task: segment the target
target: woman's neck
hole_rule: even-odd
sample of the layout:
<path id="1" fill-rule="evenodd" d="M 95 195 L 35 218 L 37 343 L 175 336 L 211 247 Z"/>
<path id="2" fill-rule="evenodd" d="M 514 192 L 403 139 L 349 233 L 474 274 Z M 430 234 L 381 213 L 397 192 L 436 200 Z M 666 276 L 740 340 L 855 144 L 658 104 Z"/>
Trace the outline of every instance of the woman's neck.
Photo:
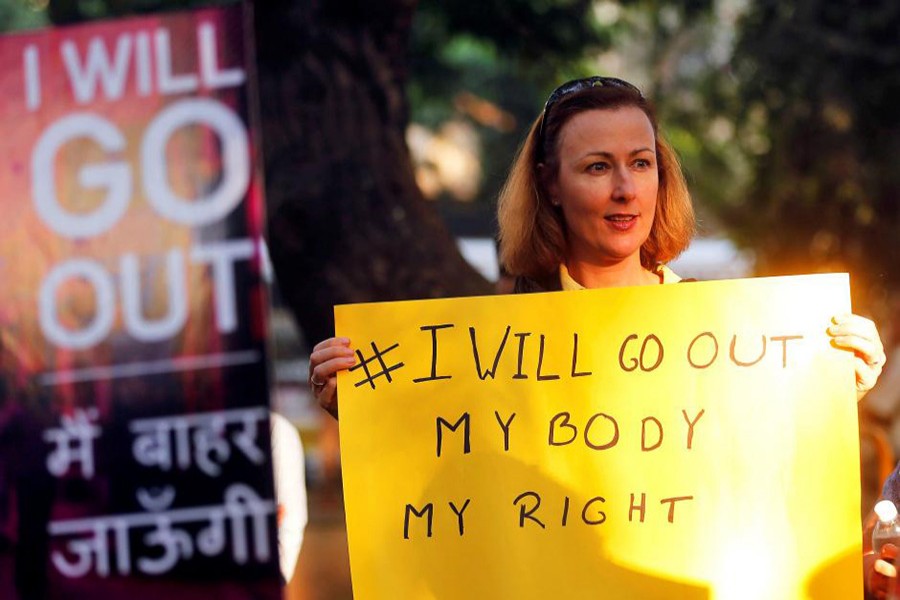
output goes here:
<path id="1" fill-rule="evenodd" d="M 612 263 L 597 263 L 569 258 L 566 262 L 566 267 L 570 276 L 585 288 L 593 288 L 616 287 L 660 284 L 660 278 L 658 274 L 648 271 L 641 265 L 639 256 L 635 256 L 629 259 Z"/>

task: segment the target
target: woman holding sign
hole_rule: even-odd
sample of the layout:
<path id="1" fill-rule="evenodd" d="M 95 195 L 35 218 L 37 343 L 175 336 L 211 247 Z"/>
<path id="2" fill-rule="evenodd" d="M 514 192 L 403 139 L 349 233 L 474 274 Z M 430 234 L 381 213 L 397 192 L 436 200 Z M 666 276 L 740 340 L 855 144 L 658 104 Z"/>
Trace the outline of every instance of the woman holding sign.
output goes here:
<path id="1" fill-rule="evenodd" d="M 530 292 L 675 283 L 681 279 L 664 265 L 686 249 L 694 233 L 694 217 L 690 196 L 675 153 L 659 133 L 653 107 L 636 86 L 620 79 L 596 76 L 567 82 L 553 91 L 533 125 L 515 161 L 499 199 L 500 259 L 508 273 L 515 277 L 515 292 Z M 858 399 L 875 385 L 886 359 L 875 324 L 861 316 L 837 314 L 828 329 L 835 346 L 854 352 Z M 318 403 L 337 417 L 336 372 L 353 366 L 356 360 L 348 338 L 330 338 L 316 345 L 310 357 L 309 381 Z"/>
<path id="2" fill-rule="evenodd" d="M 675 153 L 660 134 L 652 105 L 634 85 L 617 78 L 593 77 L 568 82 L 553 91 L 533 125 L 515 161 L 499 199 L 500 259 L 507 272 L 514 277 L 516 293 L 676 283 L 681 279 L 664 265 L 686 249 L 694 233 L 694 216 L 690 196 Z M 871 321 L 855 314 L 835 315 L 828 327 L 834 345 L 855 354 L 856 387 L 858 400 L 875 385 L 886 359 L 877 329 Z M 356 360 L 348 338 L 331 338 L 318 344 L 311 353 L 309 380 L 318 403 L 337 418 L 336 372 L 353 366 Z M 882 570 L 876 570 L 873 557 L 866 560 L 867 588 L 885 588 Z"/>

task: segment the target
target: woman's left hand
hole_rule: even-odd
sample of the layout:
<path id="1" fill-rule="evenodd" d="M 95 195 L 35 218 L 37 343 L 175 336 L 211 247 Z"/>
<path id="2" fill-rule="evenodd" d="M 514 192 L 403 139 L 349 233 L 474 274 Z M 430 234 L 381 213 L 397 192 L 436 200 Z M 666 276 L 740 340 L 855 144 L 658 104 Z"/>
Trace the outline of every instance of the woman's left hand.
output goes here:
<path id="1" fill-rule="evenodd" d="M 832 319 L 833 323 L 828 329 L 828 334 L 832 336 L 832 342 L 836 347 L 852 351 L 855 355 L 855 365 L 857 398 L 858 402 L 875 384 L 882 371 L 886 358 L 881 340 L 875 325 L 871 320 L 852 314 L 837 315 Z"/>

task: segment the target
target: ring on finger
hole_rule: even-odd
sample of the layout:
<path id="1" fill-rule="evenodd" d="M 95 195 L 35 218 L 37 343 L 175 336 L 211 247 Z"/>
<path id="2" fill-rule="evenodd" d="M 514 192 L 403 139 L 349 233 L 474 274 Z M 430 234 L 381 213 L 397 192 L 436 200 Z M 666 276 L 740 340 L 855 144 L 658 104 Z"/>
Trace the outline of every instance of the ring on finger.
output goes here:
<path id="1" fill-rule="evenodd" d="M 878 358 L 873 358 L 872 360 L 868 360 L 867 359 L 866 364 L 871 367 L 878 367 L 882 365 L 884 361 L 881 357 L 876 357 Z"/>
<path id="2" fill-rule="evenodd" d="M 327 384 L 324 382 L 317 381 L 314 374 L 311 374 L 309 378 L 310 383 L 314 389 L 320 389 L 322 388 Z"/>

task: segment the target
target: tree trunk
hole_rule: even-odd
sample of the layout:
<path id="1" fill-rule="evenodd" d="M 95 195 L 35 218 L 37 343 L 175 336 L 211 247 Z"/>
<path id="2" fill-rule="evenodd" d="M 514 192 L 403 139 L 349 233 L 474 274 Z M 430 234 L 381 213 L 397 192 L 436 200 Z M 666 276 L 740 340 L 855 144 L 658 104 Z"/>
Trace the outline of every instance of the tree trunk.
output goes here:
<path id="1" fill-rule="evenodd" d="M 462 258 L 433 206 L 426 201 L 417 187 L 405 139 L 408 111 L 404 87 L 407 75 L 407 42 L 416 1 L 412 0 L 383 0 L 375 3 L 358 0 L 269 0 L 256 4 L 256 31 L 271 255 L 282 297 L 295 315 L 309 343 L 333 335 L 333 304 L 490 293 L 491 287 Z"/>

